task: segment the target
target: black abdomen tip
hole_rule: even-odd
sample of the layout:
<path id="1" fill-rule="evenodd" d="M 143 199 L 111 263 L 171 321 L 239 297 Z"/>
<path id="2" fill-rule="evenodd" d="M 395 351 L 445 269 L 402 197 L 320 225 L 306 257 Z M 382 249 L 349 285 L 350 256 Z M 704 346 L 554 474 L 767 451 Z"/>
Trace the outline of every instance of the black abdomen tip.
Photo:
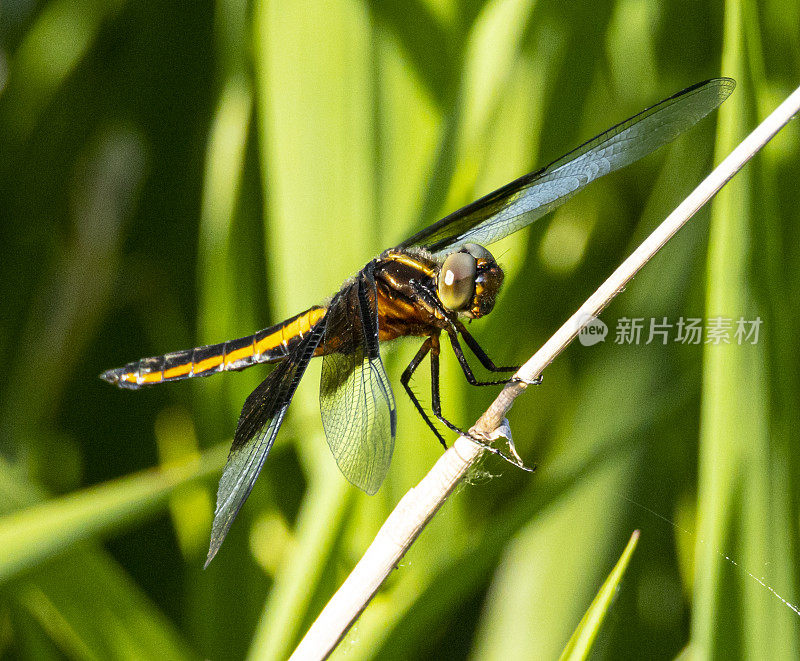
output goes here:
<path id="1" fill-rule="evenodd" d="M 114 385 L 117 385 L 120 376 L 118 370 L 112 369 L 113 370 L 108 370 L 100 374 L 99 378 L 105 381 Z"/>
<path id="2" fill-rule="evenodd" d="M 117 368 L 108 370 L 99 375 L 99 378 L 115 386 L 122 388 L 136 388 L 138 384 L 128 382 L 122 378 L 127 371 L 125 368 Z"/>

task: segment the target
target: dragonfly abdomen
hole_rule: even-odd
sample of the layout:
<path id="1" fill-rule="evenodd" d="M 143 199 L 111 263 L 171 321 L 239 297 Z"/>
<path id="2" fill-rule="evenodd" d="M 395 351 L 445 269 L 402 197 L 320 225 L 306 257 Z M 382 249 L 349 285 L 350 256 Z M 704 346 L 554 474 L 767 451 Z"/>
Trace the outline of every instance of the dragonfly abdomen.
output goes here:
<path id="1" fill-rule="evenodd" d="M 313 307 L 281 323 L 248 336 L 213 345 L 203 346 L 143 359 L 129 363 L 122 367 L 106 371 L 99 377 L 122 388 L 136 389 L 143 386 L 201 376 L 207 376 L 223 371 L 234 371 L 243 369 L 257 363 L 276 362 L 286 357 L 295 344 L 301 340 L 327 313 L 327 307 Z"/>

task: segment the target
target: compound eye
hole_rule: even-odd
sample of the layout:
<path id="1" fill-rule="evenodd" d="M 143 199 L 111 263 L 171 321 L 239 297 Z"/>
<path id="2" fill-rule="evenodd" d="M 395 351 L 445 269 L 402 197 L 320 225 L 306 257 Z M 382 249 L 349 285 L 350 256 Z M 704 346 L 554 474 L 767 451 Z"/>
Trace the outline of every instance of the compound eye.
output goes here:
<path id="1" fill-rule="evenodd" d="M 465 251 L 470 254 L 476 259 L 484 259 L 491 262 L 494 261 L 490 252 L 484 247 L 478 244 L 471 243 L 467 243 L 462 246 L 462 251 Z"/>
<path id="2" fill-rule="evenodd" d="M 468 253 L 459 252 L 451 254 L 446 258 L 439 274 L 438 283 L 438 294 L 441 301 L 446 308 L 456 311 L 465 309 L 471 304 L 475 291 L 475 282 L 477 271 L 476 259 Z"/>

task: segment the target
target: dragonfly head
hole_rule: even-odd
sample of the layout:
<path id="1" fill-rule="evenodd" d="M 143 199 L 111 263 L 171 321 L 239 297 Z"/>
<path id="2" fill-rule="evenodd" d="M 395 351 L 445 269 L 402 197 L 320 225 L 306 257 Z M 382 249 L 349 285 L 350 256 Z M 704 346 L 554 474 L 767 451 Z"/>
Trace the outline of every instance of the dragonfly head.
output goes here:
<path id="1" fill-rule="evenodd" d="M 480 245 L 468 243 L 446 257 L 439 272 L 437 280 L 437 293 L 443 305 L 449 310 L 459 312 L 470 318 L 478 318 L 491 312 L 502 284 L 504 275 L 502 270 L 489 251 Z"/>

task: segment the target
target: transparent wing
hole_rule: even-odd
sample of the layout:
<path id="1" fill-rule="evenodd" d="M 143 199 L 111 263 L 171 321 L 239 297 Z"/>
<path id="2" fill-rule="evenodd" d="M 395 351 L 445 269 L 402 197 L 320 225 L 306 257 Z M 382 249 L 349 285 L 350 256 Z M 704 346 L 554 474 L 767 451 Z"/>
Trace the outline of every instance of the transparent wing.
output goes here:
<path id="1" fill-rule="evenodd" d="M 733 91 L 736 82 L 727 77 L 703 82 L 686 89 L 602 133 L 544 168 L 524 176 L 470 204 L 429 226 L 400 244 L 400 248 L 422 246 L 435 254 L 452 251 L 466 243 L 490 244 L 528 225 L 560 205 L 592 181 L 632 163 L 673 140 L 719 106 Z"/>
<path id="2" fill-rule="evenodd" d="M 323 360 L 320 395 L 322 421 L 330 448 L 341 471 L 350 482 L 370 495 L 376 493 L 387 473 L 391 462 L 396 428 L 396 412 L 394 396 L 378 351 L 378 327 L 375 283 L 368 268 L 332 302 L 327 320 L 325 338 L 326 346 L 339 346 L 338 352 L 325 355 Z"/>
<path id="3" fill-rule="evenodd" d="M 219 483 L 216 509 L 211 534 L 210 547 L 206 562 L 206 567 L 216 554 L 224 540 L 238 512 L 250 493 L 273 443 L 298 384 L 321 340 L 324 326 L 324 318 L 300 342 L 288 357 L 282 361 L 248 397 L 241 413 L 230 452 Z"/>

